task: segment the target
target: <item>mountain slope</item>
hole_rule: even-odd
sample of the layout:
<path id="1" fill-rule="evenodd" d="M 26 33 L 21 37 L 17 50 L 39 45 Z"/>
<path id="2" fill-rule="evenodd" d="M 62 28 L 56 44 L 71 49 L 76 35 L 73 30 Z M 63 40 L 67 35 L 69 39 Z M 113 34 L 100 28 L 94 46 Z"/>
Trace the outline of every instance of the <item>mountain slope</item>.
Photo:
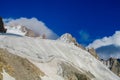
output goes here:
<path id="1" fill-rule="evenodd" d="M 40 69 L 45 75 L 40 79 L 45 80 L 120 80 L 120 78 L 118 77 L 114 74 L 106 67 L 91 55 L 91 54 L 84 50 L 80 48 L 68 43 L 64 43 L 60 41 L 54 40 L 47 40 L 38 38 L 22 37 L 17 36 L 13 35 L 14 36 L 4 35 L 0 35 L 0 48 L 7 49 L 10 53 L 21 56 L 22 58 L 26 58 Z"/>
<path id="2" fill-rule="evenodd" d="M 7 74 L 12 77 L 15 78 L 14 80 L 38 80 L 42 79 L 39 77 L 44 75 L 45 74 L 41 71 L 34 65 L 26 59 L 10 53 L 7 51 L 3 49 L 0 49 L 0 77 L 1 75 L 0 80 L 12 80 L 14 79 L 10 79 L 9 77 L 7 78 L 5 77 L 6 75 Z M 5 73 L 4 74 L 4 75 L 1 74 Z"/>
<path id="3" fill-rule="evenodd" d="M 41 36 L 39 35 L 38 35 L 30 29 L 27 28 L 27 27 L 19 25 L 16 25 L 12 26 L 5 26 L 7 29 L 7 33 L 11 33 L 23 36 L 36 37 Z"/>

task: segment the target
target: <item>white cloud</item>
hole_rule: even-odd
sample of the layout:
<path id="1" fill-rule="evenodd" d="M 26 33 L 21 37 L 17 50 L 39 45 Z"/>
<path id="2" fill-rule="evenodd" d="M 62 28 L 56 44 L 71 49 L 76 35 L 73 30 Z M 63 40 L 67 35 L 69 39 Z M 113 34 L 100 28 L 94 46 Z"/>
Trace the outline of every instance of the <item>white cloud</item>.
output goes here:
<path id="1" fill-rule="evenodd" d="M 25 18 L 21 18 L 17 19 L 7 18 L 9 19 L 4 19 L 4 21 L 6 24 L 7 25 L 11 26 L 12 25 L 16 25 L 14 24 L 19 25 L 21 25 L 27 27 L 27 28 L 32 30 L 36 33 L 41 35 L 45 34 L 47 38 L 52 39 L 56 39 L 58 37 L 56 33 L 55 33 L 50 29 L 41 21 L 37 20 L 39 19 L 33 18 L 29 18 L 31 19 Z"/>
<path id="2" fill-rule="evenodd" d="M 90 44 L 86 47 L 91 48 L 95 48 L 95 49 L 100 47 L 105 46 L 111 45 L 120 46 L 120 31 L 116 31 L 114 35 L 113 33 L 113 35 L 108 37 L 104 37 L 101 39 L 97 39 L 94 41 L 92 41 L 94 42 Z"/>
<path id="3" fill-rule="evenodd" d="M 86 47 L 88 48 L 92 48 L 96 49 L 96 51 L 99 55 L 101 58 L 106 59 L 111 57 L 120 58 L 120 31 L 116 31 L 112 36 L 106 37 L 101 38 L 103 39 L 98 39 L 94 41 L 92 41 L 94 42 L 90 44 Z"/>

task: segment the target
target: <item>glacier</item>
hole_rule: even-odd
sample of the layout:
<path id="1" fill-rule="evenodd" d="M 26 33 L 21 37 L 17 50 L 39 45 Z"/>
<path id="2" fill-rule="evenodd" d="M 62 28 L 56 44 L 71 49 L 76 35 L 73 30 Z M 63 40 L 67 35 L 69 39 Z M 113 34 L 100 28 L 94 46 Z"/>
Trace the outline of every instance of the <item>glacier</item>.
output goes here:
<path id="1" fill-rule="evenodd" d="M 34 38 L 25 36 L 8 35 L 4 35 L 0 34 L 0 48 L 2 48 L 7 50 L 11 53 L 22 57 L 27 59 L 45 73 L 45 76 L 40 78 L 43 80 L 68 80 L 66 76 L 65 78 L 63 74 L 64 70 L 67 70 L 68 73 L 70 69 L 72 72 L 77 71 L 75 72 L 80 72 L 84 74 L 87 74 L 85 75 L 91 79 L 89 80 L 120 80 L 120 78 L 113 73 L 104 65 L 99 61 L 93 57 L 90 53 L 85 50 L 82 49 L 74 45 L 60 41 L 61 40 L 54 40 L 42 39 L 38 37 Z M 66 66 L 69 66 L 67 69 Z M 74 69 L 74 71 L 71 70 Z"/>

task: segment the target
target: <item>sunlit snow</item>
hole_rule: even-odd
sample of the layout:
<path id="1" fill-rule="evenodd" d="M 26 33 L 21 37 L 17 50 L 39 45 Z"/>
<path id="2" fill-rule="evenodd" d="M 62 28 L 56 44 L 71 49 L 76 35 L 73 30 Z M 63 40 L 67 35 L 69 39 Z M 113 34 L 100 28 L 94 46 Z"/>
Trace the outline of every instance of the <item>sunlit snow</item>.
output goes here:
<path id="1" fill-rule="evenodd" d="M 3 70 L 3 74 L 2 72 L 3 78 L 3 80 L 15 80 L 15 78 L 14 78 L 7 73 L 6 73 L 4 69 Z"/>
<path id="2" fill-rule="evenodd" d="M 43 77 L 43 80 L 51 80 L 52 77 L 52 80 L 58 80 L 58 79 L 62 80 L 62 77 L 60 76 L 58 76 L 58 72 L 56 71 L 62 71 L 57 69 L 60 69 L 58 65 L 59 61 L 63 61 L 70 64 L 76 68 L 80 70 L 84 70 L 88 72 L 90 72 L 96 77 L 92 80 L 120 80 L 120 78 L 118 77 L 114 74 L 105 66 L 91 55 L 91 54 L 84 50 L 68 43 L 64 43 L 60 41 L 54 40 L 49 40 L 37 38 L 23 37 L 14 36 L 0 35 L 0 48 L 4 48 L 11 52 L 17 55 L 27 58 L 34 64 L 41 69 L 45 73 L 47 77 Z M 50 71 L 52 72 L 49 72 Z M 48 79 L 49 78 L 51 79 Z"/>

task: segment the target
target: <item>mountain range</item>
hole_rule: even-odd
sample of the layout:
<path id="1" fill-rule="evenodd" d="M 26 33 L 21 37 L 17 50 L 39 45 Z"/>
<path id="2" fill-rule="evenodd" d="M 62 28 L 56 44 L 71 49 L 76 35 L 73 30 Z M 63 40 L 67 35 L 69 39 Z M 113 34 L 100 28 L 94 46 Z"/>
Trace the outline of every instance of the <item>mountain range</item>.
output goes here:
<path id="1" fill-rule="evenodd" d="M 7 26 L 7 33 L 0 33 L 0 80 L 120 80 L 120 78 L 115 74 L 111 71 L 110 71 L 109 67 L 108 67 L 101 62 L 97 54 L 95 53 L 94 49 L 87 49 L 85 48 L 77 42 L 75 38 L 73 38 L 71 34 L 67 33 L 62 35 L 61 37 L 56 40 L 51 40 L 46 38 L 45 35 L 39 35 L 34 32 L 31 30 L 26 28 L 25 26 L 17 25 L 17 27 L 11 26 Z"/>

